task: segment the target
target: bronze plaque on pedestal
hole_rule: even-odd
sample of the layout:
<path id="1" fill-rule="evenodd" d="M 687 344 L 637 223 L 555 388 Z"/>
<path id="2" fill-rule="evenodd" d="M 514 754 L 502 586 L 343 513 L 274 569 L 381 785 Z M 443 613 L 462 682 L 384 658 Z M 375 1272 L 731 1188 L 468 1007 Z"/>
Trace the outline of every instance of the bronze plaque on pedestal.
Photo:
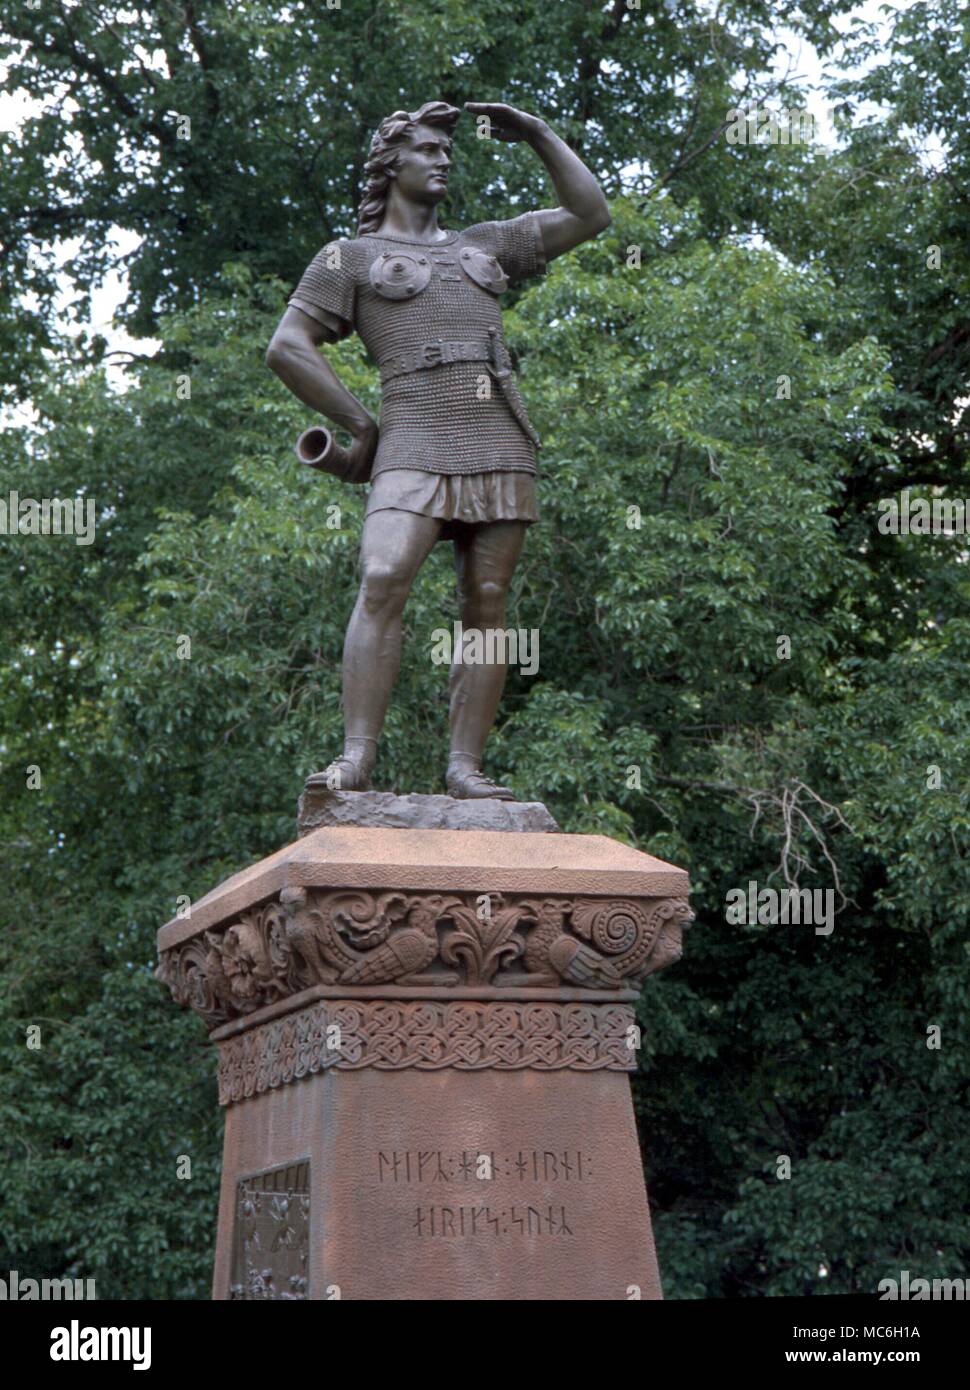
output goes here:
<path id="1" fill-rule="evenodd" d="M 268 1300 L 306 1300 L 310 1211 L 309 1159 L 298 1163 L 283 1165 L 237 1180 L 230 1299 L 237 1301 Z"/>

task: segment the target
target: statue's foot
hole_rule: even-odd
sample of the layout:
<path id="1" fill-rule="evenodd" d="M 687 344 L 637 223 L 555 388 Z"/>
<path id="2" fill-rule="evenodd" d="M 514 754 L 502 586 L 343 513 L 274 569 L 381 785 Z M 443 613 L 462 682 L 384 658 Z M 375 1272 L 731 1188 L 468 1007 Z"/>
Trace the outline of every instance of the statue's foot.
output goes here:
<path id="1" fill-rule="evenodd" d="M 478 770 L 449 770 L 446 779 L 446 786 L 449 795 L 456 799 L 490 799 L 517 800 L 515 793 L 510 789 L 496 783 Z"/>
<path id="2" fill-rule="evenodd" d="M 337 791 L 366 791 L 372 789 L 369 772 L 349 757 L 339 755 L 324 770 L 311 774 L 306 781 L 306 788 L 327 789 Z"/>

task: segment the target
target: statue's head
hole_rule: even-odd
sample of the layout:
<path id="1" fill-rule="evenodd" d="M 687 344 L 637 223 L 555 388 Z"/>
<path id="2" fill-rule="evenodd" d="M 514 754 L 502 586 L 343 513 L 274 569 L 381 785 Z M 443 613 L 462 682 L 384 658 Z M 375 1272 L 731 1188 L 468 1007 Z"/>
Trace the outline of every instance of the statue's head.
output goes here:
<path id="1" fill-rule="evenodd" d="M 414 112 L 397 111 L 382 121 L 371 142 L 369 156 L 364 168 L 364 190 L 359 211 L 358 235 L 377 231 L 382 223 L 391 182 L 396 180 L 403 194 L 416 201 L 438 203 L 447 193 L 447 171 L 450 164 L 451 135 L 461 113 L 459 109 L 439 101 L 426 103 Z"/>

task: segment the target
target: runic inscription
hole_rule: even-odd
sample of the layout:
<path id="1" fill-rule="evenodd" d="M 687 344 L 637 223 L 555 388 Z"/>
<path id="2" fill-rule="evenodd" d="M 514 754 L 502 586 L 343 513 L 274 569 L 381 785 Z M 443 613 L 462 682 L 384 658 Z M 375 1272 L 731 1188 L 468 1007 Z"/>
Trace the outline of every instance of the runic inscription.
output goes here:
<path id="1" fill-rule="evenodd" d="M 563 1203 L 549 1200 L 552 1185 L 590 1182 L 594 1173 L 589 1155 L 577 1150 L 528 1148 L 504 1154 L 484 1148 L 455 1151 L 432 1149 L 379 1150 L 375 1157 L 375 1172 L 380 1186 L 428 1187 L 432 1202 L 414 1207 L 410 1225 L 420 1239 L 495 1238 L 574 1236 L 574 1224 Z M 494 1184 L 504 1181 L 518 1191 L 512 1200 L 493 1199 Z M 463 1189 L 456 1203 L 449 1200 L 448 1184 L 459 1184 Z M 523 1194 L 523 1185 L 534 1185 L 536 1189 L 530 1200 Z M 482 1201 L 469 1201 L 474 1185 L 480 1190 Z"/>
<path id="2" fill-rule="evenodd" d="M 531 1206 L 496 1208 L 477 1206 L 438 1206 L 418 1207 L 415 1212 L 414 1229 L 421 1238 L 530 1236 L 573 1236 L 575 1231 L 570 1227 L 564 1207 L 546 1206 L 542 1208 Z"/>
<path id="3" fill-rule="evenodd" d="M 419 1184 L 429 1182 L 456 1182 L 489 1181 L 501 1176 L 522 1182 L 585 1181 L 592 1177 L 592 1167 L 589 1157 L 578 1151 L 528 1149 L 509 1155 L 497 1155 L 494 1151 L 468 1150 L 452 1153 L 435 1150 L 394 1150 L 377 1153 L 378 1181 L 382 1184 Z"/>

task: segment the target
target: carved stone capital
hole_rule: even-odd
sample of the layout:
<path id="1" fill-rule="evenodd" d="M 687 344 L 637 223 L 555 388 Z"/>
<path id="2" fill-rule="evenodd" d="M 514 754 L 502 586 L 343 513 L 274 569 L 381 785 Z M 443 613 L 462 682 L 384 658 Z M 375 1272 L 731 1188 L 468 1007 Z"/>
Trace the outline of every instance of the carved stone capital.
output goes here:
<path id="1" fill-rule="evenodd" d="M 180 1005 L 193 1008 L 212 1028 L 242 1017 L 318 985 L 338 987 L 342 998 L 379 986 L 415 987 L 435 999 L 455 990 L 581 990 L 617 994 L 638 986 L 648 975 L 680 958 L 683 929 L 693 918 L 685 897 L 609 897 L 425 891 L 380 891 L 286 887 L 273 900 L 249 909 L 224 926 L 205 930 L 162 952 L 158 973 Z"/>

